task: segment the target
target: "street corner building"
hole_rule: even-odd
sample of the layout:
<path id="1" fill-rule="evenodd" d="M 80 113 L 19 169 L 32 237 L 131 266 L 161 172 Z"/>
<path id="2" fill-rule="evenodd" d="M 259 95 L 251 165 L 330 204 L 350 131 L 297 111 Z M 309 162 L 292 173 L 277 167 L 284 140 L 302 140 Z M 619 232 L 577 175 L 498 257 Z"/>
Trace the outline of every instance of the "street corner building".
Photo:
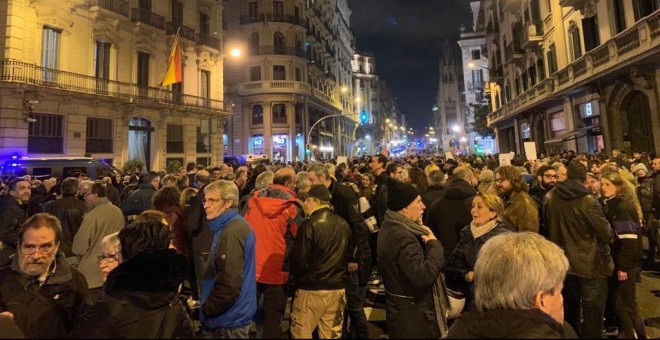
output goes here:
<path id="1" fill-rule="evenodd" d="M 222 45 L 222 2 L 208 0 L 164 1 L 86 0 L 46 1 L 15 0 L 0 2 L 2 41 L 0 55 L 0 158 L 15 155 L 34 157 L 93 157 L 120 167 L 130 160 L 141 159 L 148 169 L 162 169 L 185 165 L 188 161 L 203 164 L 220 164 L 224 151 L 224 124 L 230 115 L 230 105 L 223 100 L 223 66 L 225 57 Z M 175 40 L 179 53 L 180 65 L 172 65 L 180 73 L 174 84 L 162 86 Z"/>
<path id="2" fill-rule="evenodd" d="M 491 113 L 487 117 L 489 126 L 495 129 L 500 152 L 524 153 L 524 142 L 534 141 L 539 152 L 550 154 L 566 148 L 582 153 L 618 150 L 660 152 L 660 88 L 660 12 L 657 1 L 635 0 L 607 1 L 581 0 L 484 0 L 472 8 L 480 13 L 475 23 L 475 32 L 481 32 L 485 38 L 484 50 L 487 55 L 489 76 L 485 87 L 490 96 Z"/>

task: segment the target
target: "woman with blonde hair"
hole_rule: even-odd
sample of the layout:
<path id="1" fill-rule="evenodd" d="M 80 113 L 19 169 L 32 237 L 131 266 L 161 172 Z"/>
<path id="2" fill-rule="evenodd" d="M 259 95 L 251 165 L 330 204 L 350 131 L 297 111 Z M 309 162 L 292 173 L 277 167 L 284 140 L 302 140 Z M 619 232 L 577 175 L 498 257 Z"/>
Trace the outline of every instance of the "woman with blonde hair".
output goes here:
<path id="1" fill-rule="evenodd" d="M 510 231 L 503 225 L 501 216 L 504 210 L 504 204 L 501 198 L 497 194 L 479 192 L 473 199 L 471 212 L 472 218 L 471 224 L 463 228 L 460 234 L 460 239 L 456 247 L 447 260 L 445 267 L 445 273 L 448 287 L 453 289 L 462 291 L 466 298 L 466 305 L 468 310 L 474 310 L 474 268 L 479 251 L 484 244 L 493 237 Z"/>
<path id="2" fill-rule="evenodd" d="M 604 213 L 614 231 L 616 238 L 612 247 L 612 254 L 615 264 L 615 274 L 610 279 L 611 290 L 612 295 L 607 298 L 614 299 L 616 315 L 621 324 L 620 333 L 622 337 L 645 339 L 646 335 L 643 320 L 640 314 L 636 299 L 636 278 L 640 269 L 639 265 L 642 258 L 642 244 L 640 220 L 638 212 L 633 203 L 634 194 L 618 172 L 604 172 L 601 178 L 601 204 Z"/>

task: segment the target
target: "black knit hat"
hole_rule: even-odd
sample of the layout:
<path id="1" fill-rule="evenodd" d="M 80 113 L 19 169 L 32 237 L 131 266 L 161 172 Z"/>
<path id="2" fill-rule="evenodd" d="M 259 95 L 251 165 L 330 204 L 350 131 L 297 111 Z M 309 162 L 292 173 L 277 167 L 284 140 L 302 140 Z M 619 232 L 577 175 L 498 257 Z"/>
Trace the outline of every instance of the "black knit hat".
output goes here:
<path id="1" fill-rule="evenodd" d="M 411 204 L 420 194 L 413 186 L 394 179 L 388 176 L 387 181 L 387 208 L 394 211 L 399 211 Z"/>
<path id="2" fill-rule="evenodd" d="M 324 202 L 330 202 L 331 200 L 331 194 L 326 186 L 322 184 L 316 184 L 311 186 L 307 193 L 308 197 L 312 197 Z"/>

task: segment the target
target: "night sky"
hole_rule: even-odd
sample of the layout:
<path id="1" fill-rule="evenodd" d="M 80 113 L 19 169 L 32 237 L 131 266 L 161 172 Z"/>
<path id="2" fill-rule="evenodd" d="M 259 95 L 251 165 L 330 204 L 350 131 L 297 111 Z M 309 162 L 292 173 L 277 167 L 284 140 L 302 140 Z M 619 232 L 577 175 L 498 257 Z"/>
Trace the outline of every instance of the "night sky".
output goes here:
<path id="1" fill-rule="evenodd" d="M 439 60 L 445 39 L 449 39 L 454 43 L 458 40 L 461 24 L 471 28 L 472 18 L 468 0 L 348 0 L 352 11 L 350 25 L 357 39 L 356 52 L 370 52 L 375 55 L 377 74 L 386 81 L 390 90 L 397 99 L 398 109 L 406 115 L 408 123 L 418 134 L 427 125 L 429 116 L 437 96 L 439 73 Z"/>

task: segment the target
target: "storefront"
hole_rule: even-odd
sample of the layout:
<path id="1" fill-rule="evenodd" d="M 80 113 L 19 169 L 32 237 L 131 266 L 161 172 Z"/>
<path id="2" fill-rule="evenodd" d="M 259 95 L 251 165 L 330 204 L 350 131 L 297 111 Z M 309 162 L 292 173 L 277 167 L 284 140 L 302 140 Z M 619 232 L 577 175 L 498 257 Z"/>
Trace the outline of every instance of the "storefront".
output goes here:
<path id="1" fill-rule="evenodd" d="M 598 100 L 593 100 L 577 105 L 577 111 L 575 136 L 577 147 L 577 153 L 587 153 L 592 154 L 604 149 L 604 142 L 601 130 L 601 115 Z"/>

